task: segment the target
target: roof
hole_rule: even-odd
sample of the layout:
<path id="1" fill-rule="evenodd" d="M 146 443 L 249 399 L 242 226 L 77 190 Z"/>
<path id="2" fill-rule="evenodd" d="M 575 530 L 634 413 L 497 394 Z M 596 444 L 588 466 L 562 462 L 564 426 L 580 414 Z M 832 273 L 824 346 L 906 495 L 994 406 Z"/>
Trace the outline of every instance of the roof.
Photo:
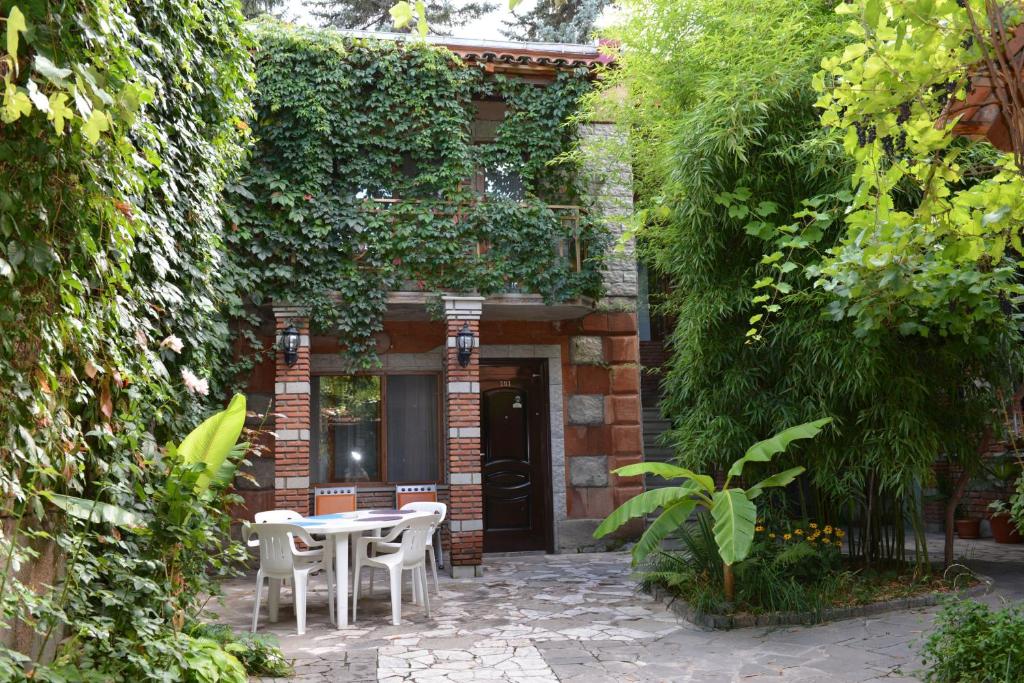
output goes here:
<path id="1" fill-rule="evenodd" d="M 1007 120 L 993 86 L 992 80 L 987 66 L 982 63 L 971 70 L 970 77 L 970 86 L 965 100 L 951 100 L 947 105 L 939 122 L 940 126 L 959 116 L 952 133 L 976 139 L 988 139 L 994 146 L 1003 151 L 1014 151 Z M 1004 51 L 1007 60 L 1019 68 L 1024 58 L 1024 23 L 1014 29 Z"/>
<path id="2" fill-rule="evenodd" d="M 492 70 L 515 71 L 548 71 L 584 67 L 590 69 L 613 61 L 613 57 L 600 49 L 598 45 L 458 38 L 447 36 L 427 36 L 424 40 L 429 43 L 442 46 L 466 60 L 492 65 Z M 384 40 L 405 41 L 419 38 L 415 35 L 404 33 L 344 30 L 340 33 L 348 36 Z"/>

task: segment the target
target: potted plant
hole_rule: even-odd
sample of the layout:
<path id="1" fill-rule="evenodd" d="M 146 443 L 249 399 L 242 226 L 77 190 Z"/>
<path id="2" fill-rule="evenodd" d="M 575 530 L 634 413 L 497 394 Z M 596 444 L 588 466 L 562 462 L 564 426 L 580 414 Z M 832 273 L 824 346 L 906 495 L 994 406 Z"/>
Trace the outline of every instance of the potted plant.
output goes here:
<path id="1" fill-rule="evenodd" d="M 1011 517 L 1009 504 L 1003 500 L 996 500 L 989 504 L 987 508 L 991 511 L 989 518 L 990 523 L 994 540 L 998 543 L 1013 544 L 1021 542 L 1022 538 L 1016 527 L 1015 521 Z"/>
<path id="2" fill-rule="evenodd" d="M 987 468 L 995 485 L 1006 497 L 995 500 L 989 504 L 989 520 L 991 525 L 993 538 L 998 543 L 1018 543 L 1022 541 L 1011 514 L 1011 507 L 1008 499 L 1012 491 L 1013 485 L 1019 474 L 1021 469 L 1016 457 L 1008 454 L 997 457 Z"/>
<path id="3" fill-rule="evenodd" d="M 955 524 L 958 537 L 962 539 L 976 539 L 980 537 L 980 518 L 971 516 L 967 507 L 962 503 L 956 506 L 955 514 L 956 518 Z"/>

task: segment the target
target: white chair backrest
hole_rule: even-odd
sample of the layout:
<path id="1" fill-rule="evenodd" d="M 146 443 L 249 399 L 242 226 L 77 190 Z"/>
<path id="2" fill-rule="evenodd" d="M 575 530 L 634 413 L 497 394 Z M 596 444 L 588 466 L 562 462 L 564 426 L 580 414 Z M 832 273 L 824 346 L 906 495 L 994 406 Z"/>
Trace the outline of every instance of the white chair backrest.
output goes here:
<path id="1" fill-rule="evenodd" d="M 441 519 L 435 514 L 425 514 L 421 516 L 418 515 L 396 526 L 388 536 L 396 536 L 401 533 L 401 550 L 403 557 L 403 567 L 417 566 L 423 563 L 426 549 L 426 545 L 429 541 L 434 529 Z"/>
<path id="2" fill-rule="evenodd" d="M 447 508 L 446 504 L 438 502 L 411 502 L 402 506 L 401 510 L 414 510 L 418 512 L 428 512 L 439 516 L 434 528 L 443 522 L 446 516 Z"/>
<path id="3" fill-rule="evenodd" d="M 272 510 L 255 513 L 254 520 L 257 523 L 283 523 L 302 518 L 302 515 L 295 511 L 291 510 Z"/>
<path id="4" fill-rule="evenodd" d="M 249 534 L 254 534 L 259 537 L 260 560 L 260 568 L 265 575 L 274 578 L 291 575 L 294 564 L 294 538 L 298 538 L 308 545 L 314 545 L 313 541 L 306 530 L 300 526 L 286 523 L 268 523 L 253 524 L 249 530 Z"/>

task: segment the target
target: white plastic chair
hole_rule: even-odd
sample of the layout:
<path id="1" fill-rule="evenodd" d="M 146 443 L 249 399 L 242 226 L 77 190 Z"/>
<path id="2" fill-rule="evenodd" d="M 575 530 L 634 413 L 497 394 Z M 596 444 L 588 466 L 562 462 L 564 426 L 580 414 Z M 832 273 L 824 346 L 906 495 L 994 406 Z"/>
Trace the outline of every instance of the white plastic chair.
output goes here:
<path id="1" fill-rule="evenodd" d="M 290 510 L 272 510 L 259 512 L 254 514 L 254 523 L 285 523 L 300 519 L 302 519 L 302 515 L 296 511 Z M 251 548 L 259 547 L 259 542 L 258 538 L 250 538 L 246 545 Z M 243 533 L 248 533 L 247 530 L 251 525 L 246 524 L 243 528 Z M 283 585 L 288 586 L 287 579 L 283 579 Z"/>
<path id="2" fill-rule="evenodd" d="M 353 584 L 353 624 L 356 620 L 358 599 L 361 586 L 360 573 L 365 568 L 370 570 L 385 569 L 389 574 L 393 625 L 399 625 L 401 620 L 402 580 L 404 571 L 410 572 L 412 586 L 413 602 L 418 604 L 422 600 L 425 607 L 426 616 L 430 618 L 430 612 L 425 563 L 426 553 L 425 548 L 432 529 L 438 522 L 437 514 L 415 516 L 397 525 L 384 537 L 358 537 Z M 380 543 L 394 543 L 401 536 L 398 548 L 373 557 L 369 554 L 372 547 Z"/>
<path id="3" fill-rule="evenodd" d="M 437 520 L 431 529 L 428 538 L 428 542 L 425 549 L 427 561 L 431 566 L 435 587 L 435 592 L 439 594 L 439 584 L 436 559 L 434 550 L 433 537 L 437 533 L 446 516 L 447 507 L 444 503 L 419 501 L 408 503 L 402 506 L 401 510 L 410 510 L 430 513 L 437 516 Z M 374 549 L 379 553 L 395 552 L 400 546 L 399 542 L 379 542 L 374 545 Z M 370 591 L 373 591 L 373 578 L 371 574 Z"/>
<path id="4" fill-rule="evenodd" d="M 285 523 L 302 518 L 302 515 L 295 511 L 291 510 L 273 510 L 254 513 L 254 523 Z M 259 547 L 259 542 L 258 538 L 250 538 L 247 542 L 248 547 Z M 243 526 L 243 534 L 248 527 L 249 526 Z"/>
<path id="5" fill-rule="evenodd" d="M 260 523 L 249 526 L 248 534 L 258 536 L 260 555 L 260 567 L 257 574 L 256 596 L 252 621 L 252 633 L 257 631 L 262 586 L 264 578 L 269 579 L 268 605 L 270 621 L 277 622 L 281 582 L 285 579 L 292 579 L 298 636 L 305 634 L 306 614 L 306 598 L 309 574 L 325 569 L 328 588 L 330 618 L 334 622 L 334 584 L 331 557 L 323 548 L 318 546 L 303 527 L 287 523 Z M 300 551 L 295 547 L 294 539 L 300 539 L 310 550 Z"/>

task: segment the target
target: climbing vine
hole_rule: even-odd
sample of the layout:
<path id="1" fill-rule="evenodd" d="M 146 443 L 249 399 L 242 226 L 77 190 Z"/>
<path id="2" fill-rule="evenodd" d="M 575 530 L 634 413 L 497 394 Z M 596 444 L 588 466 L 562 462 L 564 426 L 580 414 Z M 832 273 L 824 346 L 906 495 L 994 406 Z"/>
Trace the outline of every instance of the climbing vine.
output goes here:
<path id="1" fill-rule="evenodd" d="M 257 93 L 252 127 L 257 141 L 249 166 L 232 187 L 232 224 L 229 233 L 241 290 L 249 294 L 238 310 L 274 301 L 307 307 L 314 329 L 339 334 L 343 352 L 355 367 L 374 363 L 373 333 L 380 330 L 388 292 L 405 288 L 430 293 L 450 290 L 488 294 L 509 290 L 539 293 L 549 301 L 600 294 L 599 262 L 607 242 L 603 228 L 586 214 L 587 196 L 571 151 L 577 138 L 575 124 L 569 123 L 580 97 L 591 87 L 586 71 L 562 72 L 545 85 L 488 73 L 441 48 L 424 43 L 353 39 L 334 32 L 295 28 L 267 20 L 256 26 Z M 474 123 L 478 103 L 504 105 L 504 118 Z M 493 126 L 488 135 L 474 135 L 474 126 Z M 578 243 L 583 269 L 573 268 Z"/>
<path id="2" fill-rule="evenodd" d="M 0 680 L 18 680 L 32 664 L 58 658 L 53 667 L 36 667 L 35 680 L 144 680 L 153 678 L 191 680 L 185 655 L 192 641 L 182 630 L 200 611 L 199 593 L 216 589 L 206 574 L 210 556 L 228 558 L 221 541 L 227 518 L 220 502 L 175 499 L 160 446 L 195 426 L 221 388 L 218 369 L 230 350 L 226 324 L 218 310 L 230 293 L 230 283 L 221 281 L 223 242 L 220 197 L 224 182 L 245 153 L 251 64 L 241 16 L 233 0 L 59 3 L 0 1 L 0 85 L 3 97 L 0 113 L 0 561 L 0 618 L 6 647 L 0 647 Z M 61 492 L 154 514 L 174 503 L 187 505 L 191 522 L 128 537 L 105 524 L 88 524 L 68 518 L 48 501 Z M 212 568 L 227 571 L 219 558 Z"/>

